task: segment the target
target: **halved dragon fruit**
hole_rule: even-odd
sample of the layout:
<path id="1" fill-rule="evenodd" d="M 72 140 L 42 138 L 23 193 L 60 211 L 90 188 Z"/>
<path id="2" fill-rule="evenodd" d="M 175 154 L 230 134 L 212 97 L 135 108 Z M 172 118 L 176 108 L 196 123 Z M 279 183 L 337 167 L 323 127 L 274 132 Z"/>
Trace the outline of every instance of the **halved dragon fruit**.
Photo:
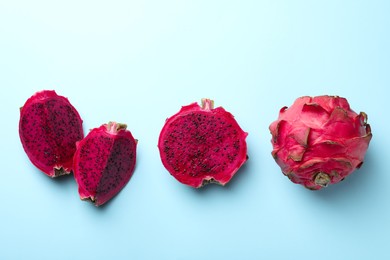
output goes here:
<path id="1" fill-rule="evenodd" d="M 57 95 L 55 91 L 45 90 L 36 93 L 28 99 L 20 110 L 19 135 L 24 149 L 31 162 L 39 169 L 47 175 L 51 177 L 56 177 L 61 175 L 68 174 L 72 171 L 73 156 L 76 150 L 76 142 L 81 140 L 83 137 L 82 119 L 77 111 L 71 104 L 67 98 Z"/>
<path id="2" fill-rule="evenodd" d="M 284 107 L 280 110 L 279 118 L 269 126 L 272 135 L 273 157 L 284 173 L 292 182 L 301 184 L 310 189 L 317 190 L 342 180 L 356 169 L 361 167 L 372 136 L 370 126 L 367 122 L 367 115 L 362 112 L 358 114 L 351 110 L 347 99 L 336 96 L 324 96 L 310 97 L 306 96 L 297 99 L 290 108 Z"/>
<path id="3" fill-rule="evenodd" d="M 97 206 L 104 204 L 121 191 L 124 186 L 128 183 L 134 171 L 136 162 L 136 152 L 137 140 L 134 139 L 130 131 L 126 130 L 127 125 L 112 122 L 103 125 L 98 128 L 92 129 L 86 137 L 77 143 L 77 149 L 74 158 L 74 176 L 78 186 L 80 198 L 84 200 L 91 200 Z"/>
<path id="4" fill-rule="evenodd" d="M 181 183 L 197 188 L 209 183 L 217 183 L 223 185 L 229 182 L 234 175 L 247 159 L 247 148 L 246 141 L 247 133 L 242 130 L 234 118 L 232 114 L 226 111 L 222 107 L 214 108 L 213 100 L 207 99 L 202 99 L 202 107 L 195 103 L 182 107 L 178 113 L 167 119 L 159 137 L 158 146 L 162 162 L 166 169 Z"/>

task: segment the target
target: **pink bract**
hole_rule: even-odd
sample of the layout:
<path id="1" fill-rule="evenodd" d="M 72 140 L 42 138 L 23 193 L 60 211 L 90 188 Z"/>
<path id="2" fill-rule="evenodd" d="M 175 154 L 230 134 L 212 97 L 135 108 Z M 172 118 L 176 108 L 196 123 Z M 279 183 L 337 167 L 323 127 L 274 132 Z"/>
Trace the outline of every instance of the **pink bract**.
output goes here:
<path id="1" fill-rule="evenodd" d="M 182 107 L 178 113 L 167 119 L 159 137 L 158 146 L 162 162 L 165 167 L 170 173 L 174 177 L 181 183 L 197 188 L 209 183 L 217 183 L 223 185 L 229 182 L 234 175 L 247 159 L 247 148 L 246 141 L 247 133 L 242 130 L 234 118 L 232 114 L 226 111 L 221 107 L 214 108 L 214 104 L 212 100 L 208 99 L 202 99 L 202 107 L 195 103 Z"/>
<path id="2" fill-rule="evenodd" d="M 36 93 L 28 99 L 20 110 L 19 133 L 22 144 L 25 151 L 31 162 L 39 169 L 47 175 L 51 177 L 55 177 L 66 174 L 69 174 L 72 170 L 73 155 L 76 150 L 76 142 L 83 138 L 82 120 L 76 109 L 72 106 L 67 98 L 57 95 L 55 91 L 45 90 Z"/>
<path id="3" fill-rule="evenodd" d="M 74 176 L 78 186 L 80 198 L 84 200 L 91 200 L 97 206 L 104 204 L 122 190 L 124 186 L 128 183 L 134 171 L 136 162 L 136 152 L 137 140 L 134 139 L 130 131 L 126 130 L 127 125 L 112 122 L 103 125 L 98 128 L 92 129 L 84 139 L 77 143 L 77 149 L 74 158 Z"/>
<path id="4" fill-rule="evenodd" d="M 310 97 L 306 96 L 297 99 L 291 107 L 283 107 L 280 111 L 279 118 L 269 126 L 272 137 L 273 148 L 272 155 L 284 174 L 294 183 L 301 184 L 310 189 L 317 190 L 330 184 L 338 183 L 362 165 L 367 150 L 372 136 L 370 126 L 367 122 L 367 115 L 362 112 L 358 114 L 351 109 L 347 100 L 337 96 L 324 96 Z"/>

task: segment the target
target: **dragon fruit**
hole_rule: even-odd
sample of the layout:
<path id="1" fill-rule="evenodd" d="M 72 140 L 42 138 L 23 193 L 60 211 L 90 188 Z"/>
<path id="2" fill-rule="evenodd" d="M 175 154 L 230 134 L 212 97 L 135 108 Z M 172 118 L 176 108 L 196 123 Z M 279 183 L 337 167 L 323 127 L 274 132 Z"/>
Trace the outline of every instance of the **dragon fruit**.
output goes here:
<path id="1" fill-rule="evenodd" d="M 26 101 L 24 105 L 20 110 L 19 135 L 24 149 L 31 162 L 39 169 L 47 175 L 51 177 L 56 177 L 61 175 L 68 174 L 72 171 L 73 156 L 76 150 L 76 142 L 83 138 L 82 120 L 76 109 L 72 106 L 67 98 L 57 95 L 55 91 L 44 90 L 36 93 Z"/>
<path id="2" fill-rule="evenodd" d="M 242 130 L 231 113 L 225 111 L 222 107 L 214 108 L 214 102 L 209 99 L 202 99 L 202 107 L 195 103 L 182 107 L 178 113 L 167 119 L 159 137 L 158 146 L 162 162 L 164 166 L 170 173 L 174 177 L 181 183 L 197 188 L 201 187 L 209 183 L 216 183 L 222 185 L 228 183 L 238 170 L 244 163 L 247 159 L 247 148 L 246 141 L 247 133 Z"/>
<path id="3" fill-rule="evenodd" d="M 130 131 L 126 130 L 127 125 L 112 122 L 103 125 L 98 128 L 92 129 L 86 137 L 77 143 L 77 149 L 74 158 L 74 176 L 78 186 L 79 195 L 82 200 L 91 200 L 97 206 L 103 205 L 122 190 L 122 189 L 129 181 L 134 172 L 136 161 L 136 152 L 137 140 L 134 139 Z"/>
<path id="4" fill-rule="evenodd" d="M 361 166 L 372 136 L 370 126 L 367 122 L 367 115 L 362 112 L 358 114 L 351 110 L 347 99 L 336 96 L 324 96 L 310 97 L 306 96 L 297 99 L 290 108 L 284 107 L 280 110 L 279 118 L 271 124 L 269 128 L 272 135 L 272 141 L 273 149 L 272 154 L 276 162 L 280 166 L 282 171 L 292 182 L 304 185 L 307 189 L 318 190 L 330 184 L 338 183 L 355 170 Z"/>

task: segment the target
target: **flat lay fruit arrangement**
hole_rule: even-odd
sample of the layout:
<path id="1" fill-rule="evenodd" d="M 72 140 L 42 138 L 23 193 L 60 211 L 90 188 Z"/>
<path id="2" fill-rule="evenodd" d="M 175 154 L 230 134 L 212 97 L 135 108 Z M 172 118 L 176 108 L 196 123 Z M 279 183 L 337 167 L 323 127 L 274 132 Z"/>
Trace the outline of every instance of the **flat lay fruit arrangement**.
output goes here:
<path id="1" fill-rule="evenodd" d="M 96 206 L 103 205 L 121 191 L 130 180 L 136 168 L 137 146 L 138 142 L 124 124 L 113 121 L 93 129 L 84 137 L 81 117 L 68 99 L 51 90 L 42 90 L 30 97 L 20 109 L 19 134 L 22 145 L 29 159 L 40 171 L 53 178 L 72 173 L 78 186 L 80 199 L 92 201 Z M 280 110 L 278 119 L 270 124 L 269 129 L 272 136 L 271 142 L 273 149 L 271 153 L 275 161 L 280 167 L 283 173 L 293 182 L 312 190 L 317 190 L 342 181 L 356 169 L 361 167 L 372 136 L 365 112 L 356 113 L 350 106 L 346 98 L 325 95 L 313 97 L 306 96 L 297 98 L 291 107 L 284 107 Z M 214 100 L 203 98 L 200 105 L 196 102 L 183 106 L 177 113 L 166 119 L 159 136 L 157 146 L 163 166 L 179 182 L 198 189 L 211 182 L 225 186 L 248 160 L 246 139 L 248 135 L 239 125 L 233 115 L 222 107 L 214 107 Z"/>

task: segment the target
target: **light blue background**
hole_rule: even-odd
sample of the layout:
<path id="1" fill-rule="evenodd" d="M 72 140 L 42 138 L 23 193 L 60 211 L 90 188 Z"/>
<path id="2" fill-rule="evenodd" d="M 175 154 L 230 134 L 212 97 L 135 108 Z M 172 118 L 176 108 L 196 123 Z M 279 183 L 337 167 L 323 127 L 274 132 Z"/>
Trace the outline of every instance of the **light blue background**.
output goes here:
<path id="1" fill-rule="evenodd" d="M 278 1 L 179 1 L 43 1 L 0 0 L 0 104 L 2 118 L 0 154 L 1 158 L 0 259 L 389 259 L 390 213 L 389 134 L 388 111 L 389 95 L 385 92 L 390 83 L 390 1 Z M 111 120 L 127 123 L 134 136 L 139 140 L 137 166 L 133 177 L 123 191 L 103 208 L 79 200 L 76 184 L 72 176 L 50 179 L 33 167 L 22 149 L 18 134 L 19 107 L 34 93 L 42 89 L 55 89 L 57 93 L 68 97 L 83 117 L 85 131 Z M 297 96 L 329 94 L 347 97 L 354 110 L 367 112 L 374 135 L 363 167 L 341 183 L 315 193 L 293 184 L 284 177 L 270 155 L 271 147 L 268 126 L 276 118 L 281 107 L 292 103 Z M 161 165 L 157 147 L 157 138 L 166 118 L 179 110 L 181 106 L 199 100 L 207 96 L 234 114 L 243 129 L 250 133 L 247 139 L 249 161 L 226 187 L 208 186 L 200 190 L 195 190 L 178 183 Z"/>

